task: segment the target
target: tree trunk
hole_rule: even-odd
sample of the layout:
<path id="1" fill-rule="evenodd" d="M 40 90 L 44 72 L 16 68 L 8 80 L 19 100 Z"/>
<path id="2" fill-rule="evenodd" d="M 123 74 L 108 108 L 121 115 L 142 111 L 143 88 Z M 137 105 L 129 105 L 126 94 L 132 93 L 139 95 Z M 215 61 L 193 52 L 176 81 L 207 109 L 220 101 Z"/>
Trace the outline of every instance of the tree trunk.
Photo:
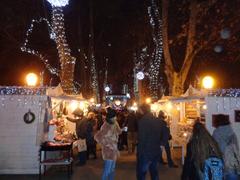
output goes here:
<path id="1" fill-rule="evenodd" d="M 75 62 L 75 58 L 71 56 L 69 46 L 68 46 L 65 34 L 64 21 L 64 16 L 63 11 L 61 7 L 53 7 L 52 18 L 53 28 L 55 35 L 55 41 L 57 46 L 58 54 L 60 59 L 61 67 L 60 78 L 62 87 L 65 93 L 70 94 L 74 93 L 73 92 L 73 84 L 74 74 Z"/>
<path id="2" fill-rule="evenodd" d="M 171 56 L 170 51 L 168 35 L 168 11 L 169 1 L 167 0 L 162 0 L 162 10 L 163 28 L 162 33 L 163 31 L 163 41 L 165 64 L 165 71 L 169 85 L 169 93 L 173 96 L 177 96 L 181 95 L 184 91 L 184 84 L 185 82 L 194 58 L 197 52 L 195 48 L 194 49 L 195 44 L 196 24 L 196 20 L 198 12 L 196 0 L 191 1 L 190 10 L 190 15 L 188 31 L 188 38 L 186 51 L 183 64 L 181 69 L 180 72 L 176 72 L 173 65 Z"/>

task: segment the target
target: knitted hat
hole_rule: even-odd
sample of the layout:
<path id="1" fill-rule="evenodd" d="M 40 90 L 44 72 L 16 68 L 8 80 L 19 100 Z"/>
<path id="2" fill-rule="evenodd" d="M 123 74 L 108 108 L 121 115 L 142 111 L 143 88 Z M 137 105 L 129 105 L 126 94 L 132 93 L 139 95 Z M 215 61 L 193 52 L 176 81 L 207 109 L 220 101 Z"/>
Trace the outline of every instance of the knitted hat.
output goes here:
<path id="1" fill-rule="evenodd" d="M 80 117 L 84 115 L 84 112 L 79 108 L 78 108 L 74 110 L 72 114 L 76 116 Z"/>

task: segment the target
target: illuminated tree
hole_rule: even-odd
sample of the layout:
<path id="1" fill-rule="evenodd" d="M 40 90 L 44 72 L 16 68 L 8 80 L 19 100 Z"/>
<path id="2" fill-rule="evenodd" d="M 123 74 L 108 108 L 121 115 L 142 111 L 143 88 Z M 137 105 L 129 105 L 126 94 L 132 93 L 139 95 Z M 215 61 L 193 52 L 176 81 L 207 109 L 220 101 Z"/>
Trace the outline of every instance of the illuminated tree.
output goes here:
<path id="1" fill-rule="evenodd" d="M 65 92 L 71 94 L 73 91 L 73 85 L 74 73 L 75 63 L 76 59 L 75 58 L 71 56 L 71 51 L 67 42 L 65 31 L 64 22 L 63 6 L 64 7 L 69 4 L 69 0 L 47 0 L 52 6 L 52 21 L 53 35 L 56 43 L 59 56 L 61 65 L 60 78 L 62 87 Z"/>

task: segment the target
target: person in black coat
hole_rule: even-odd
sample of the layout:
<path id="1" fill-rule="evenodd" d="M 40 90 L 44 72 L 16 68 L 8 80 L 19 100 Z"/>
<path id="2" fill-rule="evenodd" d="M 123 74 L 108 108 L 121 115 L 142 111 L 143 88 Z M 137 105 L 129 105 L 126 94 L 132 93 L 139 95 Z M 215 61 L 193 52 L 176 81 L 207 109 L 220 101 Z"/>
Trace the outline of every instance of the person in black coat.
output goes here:
<path id="1" fill-rule="evenodd" d="M 167 157 L 168 165 L 170 168 L 176 168 L 179 167 L 175 164 L 174 163 L 171 156 L 171 152 L 169 142 L 172 138 L 170 131 L 170 128 L 168 126 L 166 120 L 165 122 L 166 117 L 163 111 L 160 111 L 158 115 L 158 120 L 162 123 L 163 129 L 163 136 L 165 140 L 163 141 L 165 142 L 164 147 Z M 163 162 L 162 154 L 161 154 L 160 161 L 161 164 L 165 164 L 164 160 Z M 160 152 L 162 153 L 162 151 Z"/>
<path id="2" fill-rule="evenodd" d="M 145 104 L 141 106 L 140 105 L 139 112 L 143 115 L 142 117 L 138 122 L 137 153 L 137 179 L 139 180 L 143 180 L 146 178 L 146 174 L 148 170 L 150 171 L 151 179 L 153 180 L 157 180 L 159 179 L 158 175 L 158 171 L 157 167 L 159 158 L 161 154 L 160 151 L 161 146 L 163 146 L 162 137 L 162 126 L 161 122 L 156 119 L 152 114 L 150 111 L 150 106 Z"/>

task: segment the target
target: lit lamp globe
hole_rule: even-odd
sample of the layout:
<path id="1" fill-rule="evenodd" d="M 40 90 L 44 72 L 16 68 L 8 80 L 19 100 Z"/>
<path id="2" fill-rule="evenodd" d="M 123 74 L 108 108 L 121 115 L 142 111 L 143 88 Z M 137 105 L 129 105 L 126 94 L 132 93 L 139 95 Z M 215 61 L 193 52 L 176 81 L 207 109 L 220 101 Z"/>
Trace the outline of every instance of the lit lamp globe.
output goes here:
<path id="1" fill-rule="evenodd" d="M 107 92 L 111 91 L 110 90 L 110 87 L 106 86 L 104 90 Z"/>
<path id="2" fill-rule="evenodd" d="M 203 87 L 206 89 L 212 89 L 214 85 L 214 80 L 211 76 L 207 76 L 203 78 L 202 83 Z"/>
<path id="3" fill-rule="evenodd" d="M 69 1 L 70 0 L 46 0 L 54 7 L 63 7 L 67 5 L 68 5 Z"/>
<path id="4" fill-rule="evenodd" d="M 37 75 L 34 73 L 29 73 L 28 75 L 27 73 L 26 79 L 27 85 L 30 86 L 36 86 L 38 79 Z"/>
<path id="5" fill-rule="evenodd" d="M 143 80 L 145 76 L 143 72 L 141 71 L 137 73 L 136 76 L 138 80 Z"/>

